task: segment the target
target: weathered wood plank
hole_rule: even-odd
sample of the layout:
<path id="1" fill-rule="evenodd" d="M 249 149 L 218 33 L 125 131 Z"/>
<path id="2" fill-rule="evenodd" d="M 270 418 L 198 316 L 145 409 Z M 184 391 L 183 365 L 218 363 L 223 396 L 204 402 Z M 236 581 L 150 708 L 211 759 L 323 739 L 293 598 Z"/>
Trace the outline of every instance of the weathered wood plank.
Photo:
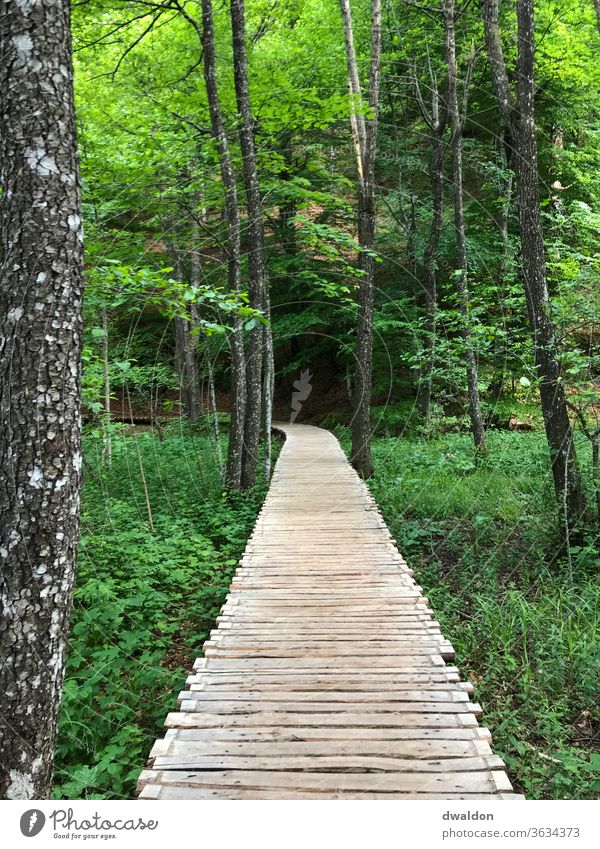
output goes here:
<path id="1" fill-rule="evenodd" d="M 285 726 L 354 727 L 391 727 L 450 728 L 475 726 L 477 721 L 473 713 L 443 713 L 439 712 L 415 713 L 408 712 L 384 713 L 373 713 L 370 704 L 367 712 L 354 712 L 324 713 L 267 711 L 256 713 L 211 713 L 206 710 L 194 711 L 194 704 L 190 704 L 190 711 L 173 712 L 168 714 L 165 724 L 169 727 L 235 727 L 270 726 L 281 727 Z"/>
<path id="2" fill-rule="evenodd" d="M 192 683 L 187 691 L 182 691 L 179 695 L 179 699 L 193 698 L 200 702 L 211 702 L 217 700 L 243 702 L 266 702 L 281 701 L 311 704 L 327 702 L 335 703 L 340 702 L 351 704 L 373 703 L 378 704 L 403 702 L 410 703 L 418 702 L 446 703 L 468 703 L 468 695 L 467 691 L 445 690 L 406 690 L 359 692 L 352 690 L 347 692 L 314 690 L 302 693 L 296 693 L 287 688 L 285 692 L 244 691 L 219 688 L 216 693 L 214 688 Z"/>
<path id="3" fill-rule="evenodd" d="M 294 755 L 332 756 L 336 755 L 357 756 L 377 756 L 383 758 L 411 758 L 419 762 L 423 759 L 456 759 L 460 757 L 478 757 L 493 755 L 489 742 L 477 739 L 467 740 L 358 740 L 350 752 L 346 740 L 295 741 L 291 742 L 223 741 L 216 740 L 192 741 L 175 737 L 157 740 L 150 754 L 150 758 L 169 757 L 184 761 L 202 756 L 234 756 L 250 758 L 267 758 Z"/>
<path id="4" fill-rule="evenodd" d="M 153 768 L 157 770 L 171 769 L 176 770 L 274 770 L 324 772 L 335 770 L 362 770 L 378 772 L 409 773 L 450 773 L 479 772 L 503 767 L 503 761 L 497 756 L 445 758 L 426 760 L 405 759 L 389 756 L 384 757 L 358 754 L 348 752 L 342 755 L 267 755 L 262 754 L 260 758 L 234 755 L 213 755 L 159 756 L 155 758 Z"/>
<path id="5" fill-rule="evenodd" d="M 343 741 L 348 747 L 348 741 L 352 741 L 352 749 L 362 741 L 367 741 L 444 740 L 491 740 L 489 730 L 476 725 L 465 728 L 383 727 L 376 728 L 364 727 L 321 727 L 317 726 L 265 727 L 260 726 L 227 728 L 219 727 L 200 728 L 192 727 L 178 727 L 168 728 L 165 734 L 165 739 L 176 737 L 180 740 L 190 741 L 207 740 L 211 741 L 266 742 L 330 741 L 334 740 Z"/>
<path id="6" fill-rule="evenodd" d="M 220 788 L 215 790 L 200 788 L 157 785 L 145 785 L 139 795 L 140 800 L 214 800 L 218 799 L 239 800 L 303 800 L 326 799 L 363 800 L 437 800 L 458 801 L 497 800 L 522 801 L 525 797 L 512 793 L 499 793 L 492 796 L 488 793 L 447 793 L 387 792 L 325 791 L 267 790 Z"/>
<path id="7" fill-rule="evenodd" d="M 284 789 L 326 791 L 346 790 L 395 792 L 394 791 L 439 793 L 448 792 L 488 793 L 508 792 L 512 789 L 504 772 L 486 770 L 470 772 L 434 773 L 368 773 L 324 772 L 309 773 L 305 772 L 236 770 L 236 771 L 146 770 L 140 775 L 139 784 L 154 783 L 193 787 L 245 787 L 249 789 Z"/>

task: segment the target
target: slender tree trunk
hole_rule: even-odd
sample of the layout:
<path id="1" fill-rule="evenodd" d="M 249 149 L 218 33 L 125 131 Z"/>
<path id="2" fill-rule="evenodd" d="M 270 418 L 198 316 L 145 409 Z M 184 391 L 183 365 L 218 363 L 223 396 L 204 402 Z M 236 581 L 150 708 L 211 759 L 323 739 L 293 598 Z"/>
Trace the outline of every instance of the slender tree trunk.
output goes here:
<path id="1" fill-rule="evenodd" d="M 262 398 L 262 428 L 264 452 L 264 468 L 265 480 L 269 482 L 272 462 L 271 449 L 272 411 L 273 406 L 274 384 L 275 373 L 270 305 L 268 297 L 265 304 L 265 316 L 268 323 L 263 328 L 263 375 Z"/>
<path id="2" fill-rule="evenodd" d="M 600 34 L 600 0 L 594 0 L 594 4 L 596 13 L 597 25 L 598 31 Z"/>
<path id="3" fill-rule="evenodd" d="M 240 218 L 236 182 L 222 116 L 216 78 L 214 28 L 211 0 L 202 0 L 202 22 L 201 37 L 203 49 L 204 76 L 209 108 L 212 132 L 218 151 L 221 175 L 225 194 L 225 214 L 228 231 L 228 276 L 230 291 L 241 293 L 241 253 Z M 231 410 L 226 477 L 226 484 L 233 489 L 240 489 L 242 484 L 242 464 L 247 393 L 246 378 L 246 362 L 242 319 L 237 315 L 234 320 L 234 328 L 229 340 L 231 356 Z M 192 19 L 187 19 L 199 30 L 197 23 Z"/>
<path id="4" fill-rule="evenodd" d="M 430 69 L 431 109 L 427 109 L 421 95 L 420 88 L 415 68 L 414 84 L 417 101 L 423 117 L 431 132 L 431 147 L 430 184 L 432 195 L 432 215 L 430 233 L 423 255 L 423 266 L 425 305 L 425 322 L 422 361 L 419 371 L 419 379 L 417 389 L 417 405 L 428 426 L 431 419 L 432 378 L 435 365 L 437 322 L 437 268 L 439 245 L 442 231 L 444 191 L 444 136 L 447 120 L 447 110 L 445 104 L 441 103 L 436 78 Z"/>
<path id="5" fill-rule="evenodd" d="M 365 478 L 372 476 L 373 471 L 370 438 L 370 411 L 372 379 L 373 320 L 374 298 L 374 255 L 376 214 L 375 193 L 375 159 L 377 136 L 377 118 L 379 103 L 379 85 L 381 58 L 381 0 L 372 0 L 371 27 L 371 47 L 368 102 L 369 116 L 366 120 L 362 114 L 362 106 L 349 0 L 340 0 L 347 58 L 349 91 L 353 100 L 351 112 L 351 126 L 356 155 L 358 183 L 358 238 L 360 249 L 360 267 L 363 273 L 359 284 L 356 359 L 356 368 L 353 397 L 352 440 L 351 458 L 353 466 Z"/>
<path id="6" fill-rule="evenodd" d="M 502 174 L 499 181 L 499 194 L 503 199 L 497 220 L 497 224 L 501 242 L 501 255 L 496 278 L 496 285 L 499 298 L 503 299 L 508 276 L 510 272 L 510 263 L 509 220 L 513 189 L 514 175 L 509 162 L 511 143 L 508 129 L 504 127 L 504 132 L 499 140 L 500 154 L 500 161 L 502 168 Z M 488 399 L 495 404 L 503 397 L 506 372 L 506 349 L 497 336 L 494 343 L 494 372 L 492 380 L 487 389 Z"/>
<path id="7" fill-rule="evenodd" d="M 202 412 L 202 406 L 198 365 L 198 347 L 199 343 L 198 324 L 198 304 L 192 303 L 189 307 L 189 317 L 186 324 L 185 333 L 185 364 L 188 387 L 188 414 L 191 422 L 196 422 L 200 419 Z M 201 283 L 201 268 L 200 253 L 198 245 L 200 238 L 200 227 L 195 221 L 192 225 L 192 243 L 190 256 L 191 260 L 190 267 L 190 284 L 192 288 L 198 288 Z"/>
<path id="8" fill-rule="evenodd" d="M 215 447 L 218 466 L 222 478 L 223 476 L 223 461 L 221 447 L 220 430 L 214 380 L 214 373 L 209 353 L 207 350 L 207 357 L 208 395 L 209 407 L 211 412 L 212 418 L 213 429 L 215 437 Z"/>
<path id="9" fill-rule="evenodd" d="M 112 442 L 110 429 L 111 425 L 111 397 L 109 367 L 108 317 L 106 308 L 102 308 L 102 328 L 103 332 L 102 343 L 103 373 L 104 394 L 103 401 L 104 408 L 103 413 L 103 459 L 108 468 L 111 468 L 112 454 Z"/>
<path id="10" fill-rule="evenodd" d="M 247 237 L 250 305 L 268 316 L 270 312 L 269 301 L 269 281 L 265 253 L 263 219 L 253 133 L 253 122 L 250 105 L 247 62 L 244 0 L 230 0 L 234 65 L 234 79 L 237 105 L 241 120 L 239 130 L 247 204 L 248 226 Z M 270 330 L 259 324 L 251 330 L 248 346 L 247 375 L 248 394 L 245 426 L 242 474 L 242 488 L 249 488 L 255 483 L 256 477 L 259 445 L 262 423 L 266 454 L 270 455 L 270 397 L 272 378 L 272 342 Z"/>
<path id="11" fill-rule="evenodd" d="M 196 356 L 196 340 L 192 332 L 192 324 L 193 312 L 191 308 L 186 308 L 187 316 L 177 316 L 174 321 L 175 335 L 175 369 L 179 378 L 180 396 L 183 408 L 188 419 L 192 422 L 197 422 L 201 414 L 201 403 L 198 370 Z M 185 276 L 180 259 L 180 252 L 174 246 L 172 249 L 175 256 L 176 275 L 180 282 L 184 281 Z"/>
<path id="12" fill-rule="evenodd" d="M 1 1 L 0 10 L 0 465 L 0 591 L 2 607 L 0 637 L 0 797 L 7 799 L 44 799 L 50 795 L 57 722 L 64 672 L 66 643 L 78 544 L 81 454 L 80 381 L 83 269 L 81 207 L 73 105 L 70 12 L 67 0 L 40 0 L 30 3 Z"/>
<path id="13" fill-rule="evenodd" d="M 340 6 L 343 25 L 347 63 L 347 78 L 351 104 L 350 122 L 357 166 L 359 184 L 364 181 L 364 154 L 366 147 L 366 132 L 356 54 L 355 47 L 350 0 L 340 0 Z"/>
<path id="14" fill-rule="evenodd" d="M 539 200 L 537 146 L 535 131 L 535 38 L 533 0 L 517 0 L 518 49 L 516 98 L 512 95 L 505 62 L 499 28 L 498 0 L 484 0 L 483 6 L 486 47 L 491 67 L 493 84 L 502 117 L 511 134 L 514 146 L 512 159 L 516 170 L 521 240 L 522 267 L 528 312 L 533 334 L 535 363 L 539 380 L 541 405 L 550 452 L 555 490 L 558 503 L 566 506 L 567 524 L 572 528 L 577 526 L 585 512 L 585 501 L 578 468 L 563 384 L 560 373 L 560 359 L 551 316 Z"/>
<path id="15" fill-rule="evenodd" d="M 592 467 L 594 491 L 596 508 L 596 521 L 600 526 L 600 453 L 599 442 L 600 434 L 596 431 L 591 439 L 592 447 Z"/>
<path id="16" fill-rule="evenodd" d="M 482 454 L 485 450 L 485 431 L 482 417 L 478 385 L 478 366 L 472 338 L 470 311 L 470 296 L 468 282 L 468 260 L 464 216 L 462 147 L 462 136 L 464 117 L 459 107 L 457 88 L 457 70 L 455 32 L 455 0 L 444 0 L 443 8 L 445 29 L 445 50 L 448 73 L 448 109 L 451 123 L 452 139 L 453 185 L 454 214 L 458 267 L 456 274 L 456 284 L 461 315 L 461 331 L 465 354 L 469 411 L 472 432 L 476 450 Z M 469 81 L 465 79 L 465 105 Z"/>
<path id="17" fill-rule="evenodd" d="M 199 390 L 196 385 L 198 379 L 197 366 L 195 360 L 195 351 L 191 336 L 191 330 L 190 319 L 178 315 L 175 319 L 175 351 L 176 370 L 179 378 L 180 394 L 183 409 L 189 421 L 194 422 L 198 421 L 200 410 Z"/>
<path id="18" fill-rule="evenodd" d="M 437 135 L 432 138 L 432 158 L 430 179 L 433 201 L 433 208 L 430 234 L 424 253 L 425 332 L 423 338 L 423 358 L 419 373 L 419 381 L 417 389 L 417 406 L 426 423 L 430 424 L 431 414 L 432 380 L 435 363 L 436 334 L 437 330 L 437 256 L 442 227 L 443 197 L 443 139 Z"/>

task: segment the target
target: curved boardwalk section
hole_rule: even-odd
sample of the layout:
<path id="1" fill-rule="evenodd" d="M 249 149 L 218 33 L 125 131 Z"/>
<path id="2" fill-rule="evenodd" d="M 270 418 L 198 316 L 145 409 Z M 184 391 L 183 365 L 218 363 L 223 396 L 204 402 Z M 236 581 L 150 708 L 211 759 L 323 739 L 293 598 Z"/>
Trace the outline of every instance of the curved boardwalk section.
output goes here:
<path id="1" fill-rule="evenodd" d="M 347 461 L 336 439 L 328 431 L 303 425 L 281 425 L 286 437 L 269 492 L 217 623 L 179 698 L 178 711 L 168 714 L 166 737 L 156 742 L 138 784 L 141 799 L 310 799 L 317 798 L 384 799 L 401 798 L 442 799 L 515 798 L 501 759 L 492 753 L 489 732 L 478 725 L 479 706 L 470 701 L 471 684 L 461 682 L 456 667 L 447 664 L 454 656 L 412 574 L 396 548 L 368 490 Z"/>

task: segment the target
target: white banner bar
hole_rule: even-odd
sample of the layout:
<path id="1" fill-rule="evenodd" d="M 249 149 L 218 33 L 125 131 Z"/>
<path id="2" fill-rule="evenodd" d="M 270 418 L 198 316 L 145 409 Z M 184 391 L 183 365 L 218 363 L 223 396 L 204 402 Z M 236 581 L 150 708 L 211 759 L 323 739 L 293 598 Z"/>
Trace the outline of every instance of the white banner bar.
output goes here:
<path id="1" fill-rule="evenodd" d="M 3 846 L 45 847 L 72 844 L 114 845 L 120 849 L 139 847 L 170 849 L 197 847 L 213 849 L 282 849 L 388 849 L 485 846 L 528 847 L 544 846 L 595 849 L 599 846 L 599 803 L 568 801 L 551 802 L 499 801 L 448 802 L 440 801 L 228 801 L 171 802 L 115 801 L 5 802 L 0 805 L 0 833 Z"/>

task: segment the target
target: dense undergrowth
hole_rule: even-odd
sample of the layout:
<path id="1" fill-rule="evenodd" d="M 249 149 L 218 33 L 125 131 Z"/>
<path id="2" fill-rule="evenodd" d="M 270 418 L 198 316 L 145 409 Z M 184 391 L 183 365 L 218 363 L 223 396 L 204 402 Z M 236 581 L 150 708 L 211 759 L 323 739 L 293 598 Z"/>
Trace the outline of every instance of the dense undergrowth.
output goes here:
<path id="1" fill-rule="evenodd" d="M 448 638 L 454 643 L 461 672 L 472 680 L 494 736 L 494 749 L 505 758 L 516 786 L 531 798 L 588 798 L 600 789 L 598 684 L 600 669 L 600 600 L 597 541 L 591 536 L 572 550 L 572 569 L 557 547 L 556 512 L 543 433 L 490 432 L 490 456 L 475 465 L 470 437 L 455 432 L 424 440 L 406 429 L 404 437 L 379 437 L 374 440 L 375 477 L 370 484 L 390 528 L 424 588 Z M 67 675 L 58 744 L 55 795 L 59 798 L 125 798 L 131 795 L 154 738 L 161 735 L 162 722 L 221 605 L 265 492 L 259 487 L 249 496 L 226 496 L 221 485 L 213 443 L 206 437 L 171 428 L 161 440 L 150 432 L 116 437 L 111 470 L 102 463 L 100 440 L 89 436 L 86 445 L 87 471 L 83 505 L 83 525 Z M 145 474 L 154 532 L 150 531 L 137 447 Z"/>
<path id="2" fill-rule="evenodd" d="M 207 437 L 171 429 L 162 440 L 150 432 L 114 438 L 111 470 L 101 462 L 101 443 L 92 435 L 85 443 L 87 467 L 82 509 L 82 530 L 66 682 L 64 689 L 57 753 L 54 795 L 59 798 L 127 798 L 133 794 L 135 783 L 155 737 L 162 735 L 162 723 L 184 681 L 185 672 L 199 651 L 224 600 L 230 580 L 251 529 L 264 494 L 259 487 L 247 496 L 223 494 L 213 443 Z M 139 460 L 140 456 L 146 481 L 154 531 L 150 530 Z"/>
<path id="3" fill-rule="evenodd" d="M 416 438 L 378 438 L 374 444 L 375 476 L 370 485 L 392 532 L 430 600 L 443 629 L 455 647 L 460 670 L 476 684 L 475 698 L 483 705 L 485 721 L 492 729 L 495 751 L 505 759 L 514 783 L 530 798 L 590 798 L 600 791 L 600 712 L 597 701 L 600 666 L 600 595 L 597 540 L 591 536 L 572 550 L 572 575 L 565 554 L 557 548 L 556 511 L 543 432 L 527 433 L 490 432 L 490 456 L 475 466 L 470 436 L 453 433 L 428 441 Z"/>

